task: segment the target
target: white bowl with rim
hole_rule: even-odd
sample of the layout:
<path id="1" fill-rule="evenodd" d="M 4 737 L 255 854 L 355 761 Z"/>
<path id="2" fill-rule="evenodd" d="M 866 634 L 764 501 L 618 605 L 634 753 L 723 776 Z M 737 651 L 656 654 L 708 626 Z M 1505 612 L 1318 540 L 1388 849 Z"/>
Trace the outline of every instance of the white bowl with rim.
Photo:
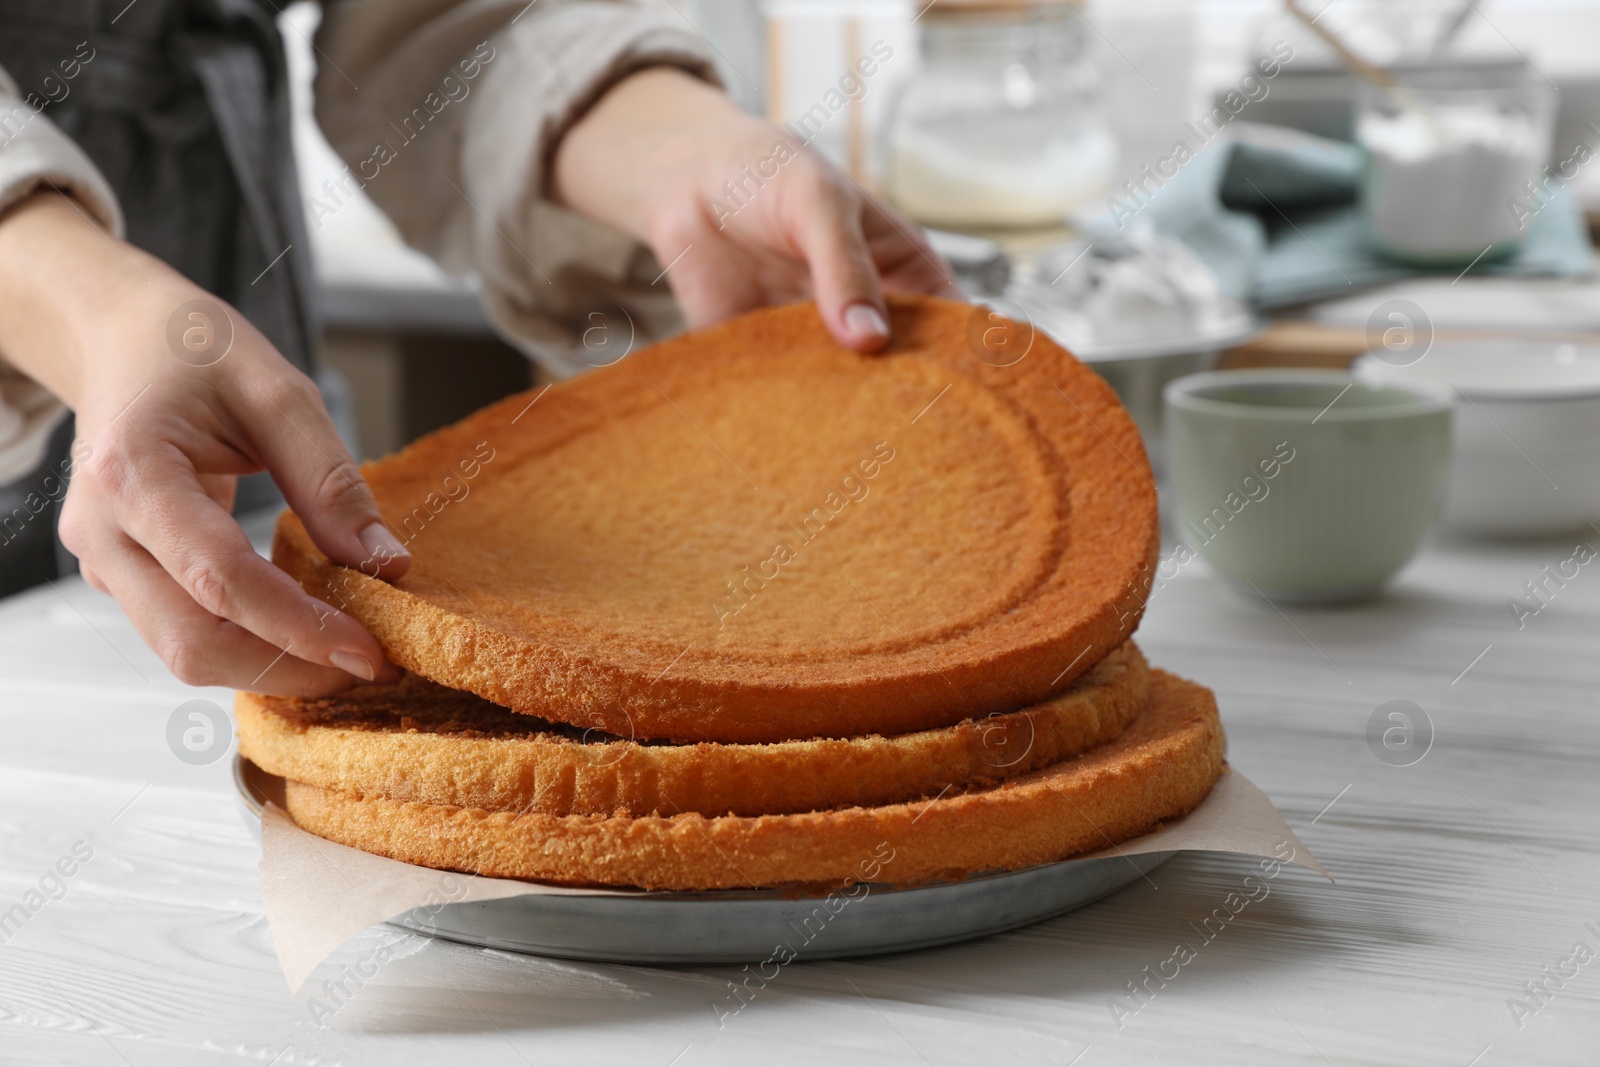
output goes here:
<path id="1" fill-rule="evenodd" d="M 1600 524 L 1600 347 L 1532 338 L 1433 343 L 1421 359 L 1400 366 L 1392 354 L 1371 352 L 1357 359 L 1352 372 L 1363 381 L 1400 384 L 1424 382 L 1452 387 L 1458 399 L 1454 431 L 1454 450 L 1445 506 L 1445 521 L 1460 531 L 1489 536 L 1508 537 L 1563 533 Z"/>

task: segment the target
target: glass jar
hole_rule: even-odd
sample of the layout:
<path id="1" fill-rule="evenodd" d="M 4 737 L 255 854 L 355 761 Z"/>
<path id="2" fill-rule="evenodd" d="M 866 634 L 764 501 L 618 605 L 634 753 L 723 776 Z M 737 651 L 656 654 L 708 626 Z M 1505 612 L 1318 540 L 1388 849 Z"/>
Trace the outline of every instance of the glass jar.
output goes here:
<path id="1" fill-rule="evenodd" d="M 1097 102 L 1099 76 L 1089 52 L 1088 25 L 1077 7 L 1067 2 L 1008 3 L 1004 0 L 943 0 L 930 8 L 919 22 L 921 65 L 900 87 L 885 125 L 882 149 L 885 191 L 893 202 L 917 222 L 936 226 L 973 229 L 1062 225 L 1073 210 L 1106 194 L 1115 171 L 1118 149 L 1102 118 Z"/>
<path id="2" fill-rule="evenodd" d="M 1516 85 L 1438 88 L 1413 84 L 1390 90 L 1363 84 L 1357 106 L 1356 138 L 1368 156 L 1362 200 L 1372 241 L 1384 255 L 1402 262 L 1452 267 L 1510 252 L 1521 243 L 1550 190 L 1541 186 L 1544 164 L 1550 153 L 1556 98 L 1552 87 L 1531 80 Z"/>

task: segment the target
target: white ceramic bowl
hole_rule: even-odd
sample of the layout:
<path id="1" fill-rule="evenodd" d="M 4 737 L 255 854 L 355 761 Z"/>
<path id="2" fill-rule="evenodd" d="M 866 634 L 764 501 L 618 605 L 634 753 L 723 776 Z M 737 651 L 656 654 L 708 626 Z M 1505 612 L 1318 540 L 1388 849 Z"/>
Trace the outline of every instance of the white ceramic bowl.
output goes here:
<path id="1" fill-rule="evenodd" d="M 1527 536 L 1575 531 L 1600 518 L 1600 347 L 1529 339 L 1504 339 L 1466 342 L 1437 342 L 1415 364 L 1395 365 L 1376 352 L 1362 356 L 1353 367 L 1356 377 L 1373 382 L 1402 383 L 1427 382 L 1452 386 L 1459 399 L 1454 427 L 1454 453 L 1445 509 L 1446 522 L 1459 530 L 1487 536 Z"/>

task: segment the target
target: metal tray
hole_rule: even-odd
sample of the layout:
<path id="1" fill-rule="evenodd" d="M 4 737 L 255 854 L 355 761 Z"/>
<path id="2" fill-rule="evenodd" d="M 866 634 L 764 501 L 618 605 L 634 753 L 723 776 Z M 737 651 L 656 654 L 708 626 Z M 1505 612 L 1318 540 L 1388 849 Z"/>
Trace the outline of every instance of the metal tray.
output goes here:
<path id="1" fill-rule="evenodd" d="M 1174 855 L 1163 852 L 1055 864 L 908 889 L 865 883 L 826 897 L 800 897 L 775 891 L 656 892 L 538 895 L 445 905 L 426 923 L 397 919 L 393 924 L 417 932 L 482 947 L 583 960 L 636 963 L 752 963 L 770 959 L 785 945 L 795 958 L 814 959 L 853 957 L 927 948 L 976 938 L 1024 926 L 1092 903 L 1139 879 Z M 262 807 L 270 799 L 282 805 L 282 781 L 236 755 L 233 774 L 246 823 L 259 838 Z"/>

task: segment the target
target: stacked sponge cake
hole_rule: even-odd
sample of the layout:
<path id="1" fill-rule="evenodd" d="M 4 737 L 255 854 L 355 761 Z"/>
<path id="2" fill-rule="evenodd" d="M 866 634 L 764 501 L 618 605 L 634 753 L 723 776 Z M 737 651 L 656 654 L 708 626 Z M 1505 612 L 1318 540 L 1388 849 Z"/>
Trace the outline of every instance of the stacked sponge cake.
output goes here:
<path id="1" fill-rule="evenodd" d="M 874 856 L 873 877 L 903 885 L 1047 863 L 1139 834 L 1198 805 L 1223 770 L 1222 729 L 1209 691 L 1149 667 L 1129 638 L 1142 612 L 1158 547 L 1155 493 L 1134 424 L 1097 376 L 1043 337 L 966 305 L 909 297 L 890 304 L 895 343 L 887 354 L 863 357 L 836 346 L 809 305 L 770 310 L 656 346 L 577 381 L 505 400 L 366 469 L 386 519 L 414 555 L 408 576 L 392 585 L 328 562 L 292 514 L 280 521 L 274 557 L 308 589 L 368 625 L 408 678 L 317 702 L 241 693 L 237 706 L 242 755 L 285 779 L 289 813 L 303 828 L 338 842 L 423 865 L 562 883 L 691 890 L 816 884 L 856 878 Z"/>

